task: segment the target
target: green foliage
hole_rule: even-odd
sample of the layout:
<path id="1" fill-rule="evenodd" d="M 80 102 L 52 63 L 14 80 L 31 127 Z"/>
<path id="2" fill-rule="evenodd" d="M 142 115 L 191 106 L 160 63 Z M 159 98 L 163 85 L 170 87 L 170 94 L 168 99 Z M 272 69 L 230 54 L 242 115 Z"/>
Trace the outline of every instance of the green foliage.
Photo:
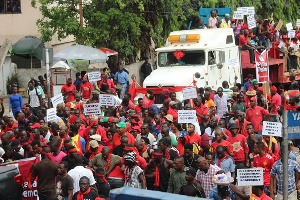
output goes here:
<path id="1" fill-rule="evenodd" d="M 12 94 L 13 90 L 12 92 L 12 89 L 14 86 L 19 87 L 19 78 L 17 73 L 12 73 L 10 77 L 8 77 L 6 82 L 7 92 L 8 94 Z"/>

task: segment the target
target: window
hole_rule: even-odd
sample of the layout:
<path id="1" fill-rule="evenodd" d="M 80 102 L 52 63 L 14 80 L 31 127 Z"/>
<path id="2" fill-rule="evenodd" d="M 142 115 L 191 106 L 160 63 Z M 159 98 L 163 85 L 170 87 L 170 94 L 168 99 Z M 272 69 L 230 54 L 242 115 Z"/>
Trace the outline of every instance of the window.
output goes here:
<path id="1" fill-rule="evenodd" d="M 233 43 L 233 39 L 232 35 L 228 35 L 226 39 L 226 44 L 230 44 Z"/>
<path id="2" fill-rule="evenodd" d="M 16 64 L 17 66 L 17 68 L 30 69 L 31 69 L 31 62 L 32 62 L 32 68 L 41 68 L 41 61 L 38 59 L 34 57 L 33 56 L 32 61 L 30 60 L 32 59 L 28 56 L 23 56 L 11 55 L 11 58 L 12 62 Z"/>
<path id="3" fill-rule="evenodd" d="M 20 1 L 22 0 L 0 0 L 0 14 L 8 14 L 21 13 L 21 3 Z"/>
<path id="4" fill-rule="evenodd" d="M 200 65 L 204 65 L 205 63 L 205 52 L 201 50 L 196 50 L 198 51 L 183 51 L 184 55 L 184 56 L 179 59 L 176 59 L 175 55 L 174 57 L 174 52 L 160 52 L 158 55 L 158 64 L 160 67 L 179 66 L 183 66 Z"/>
<path id="5" fill-rule="evenodd" d="M 215 51 L 211 51 L 209 52 L 208 53 L 208 65 L 212 65 L 216 64 L 216 52 Z"/>

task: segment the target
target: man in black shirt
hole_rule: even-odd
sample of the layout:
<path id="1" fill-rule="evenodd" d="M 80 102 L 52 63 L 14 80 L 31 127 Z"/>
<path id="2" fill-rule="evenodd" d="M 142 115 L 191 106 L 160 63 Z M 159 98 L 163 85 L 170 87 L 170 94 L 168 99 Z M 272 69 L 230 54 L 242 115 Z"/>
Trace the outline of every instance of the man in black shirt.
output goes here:
<path id="1" fill-rule="evenodd" d="M 258 134 L 255 134 L 254 132 L 254 128 L 253 124 L 248 124 L 246 128 L 247 132 L 249 136 L 247 139 L 247 143 L 249 148 L 249 163 L 250 161 L 249 166 L 253 161 L 253 159 L 254 147 L 256 143 L 257 142 L 262 141 L 262 136 Z M 248 166 L 248 163 L 247 164 Z"/>
<path id="2" fill-rule="evenodd" d="M 146 77 L 150 75 L 152 71 L 151 64 L 149 63 L 149 59 L 147 58 L 145 58 L 145 61 L 141 67 L 141 71 L 144 76 L 144 79 L 146 79 Z"/>
<path id="3" fill-rule="evenodd" d="M 125 147 L 128 143 L 128 137 L 125 135 L 124 134 L 121 138 L 121 144 L 117 146 L 113 149 L 113 154 L 115 155 L 119 155 L 117 156 L 123 157 L 124 153 L 124 149 Z"/>
<path id="4" fill-rule="evenodd" d="M 85 200 L 96 200 L 96 198 L 100 200 L 103 198 L 100 198 L 98 194 L 92 190 L 91 191 L 90 185 L 89 178 L 85 176 L 84 176 L 80 178 L 79 182 L 80 190 L 74 194 L 72 200 L 76 200 L 80 199 Z"/>
<path id="5" fill-rule="evenodd" d="M 184 155 L 182 156 L 184 159 L 184 165 L 189 168 L 193 167 L 193 168 L 197 169 L 198 166 L 197 161 L 198 157 L 199 159 L 199 155 L 193 153 L 193 144 L 189 143 L 186 143 L 184 146 Z"/>
<path id="6" fill-rule="evenodd" d="M 15 152 L 11 146 L 12 145 L 8 145 L 4 146 L 4 148 L 5 153 L 2 157 L 2 158 L 4 161 L 5 162 L 9 162 L 17 160 L 23 159 L 23 156 L 16 152 Z"/>
<path id="7" fill-rule="evenodd" d="M 95 172 L 94 178 L 95 177 L 97 183 L 96 184 L 98 190 L 98 194 L 101 196 L 102 194 L 105 198 L 109 198 L 109 193 L 111 189 L 111 188 L 108 182 L 105 177 L 105 172 L 103 168 L 97 168 Z"/>
<path id="8" fill-rule="evenodd" d="M 202 136 L 205 132 L 205 129 L 209 127 L 210 127 L 209 116 L 210 116 L 209 112 L 204 112 L 202 119 L 203 119 L 202 123 L 199 124 L 201 133 Z"/>
<path id="9" fill-rule="evenodd" d="M 68 149 L 68 155 L 67 155 L 61 159 L 63 160 L 61 161 L 65 161 L 67 162 L 69 167 L 68 166 L 68 171 L 69 171 L 74 168 L 76 167 L 76 159 L 74 158 L 78 157 L 82 157 L 84 167 L 85 166 L 87 166 L 89 162 L 89 160 L 85 157 L 81 155 L 78 155 L 77 152 L 76 148 L 74 146 L 70 146 Z"/>
<path id="10" fill-rule="evenodd" d="M 67 174 L 68 168 L 68 163 L 65 161 L 63 161 L 59 164 L 57 172 L 58 174 L 56 181 L 57 181 L 56 185 L 57 197 L 59 199 L 66 199 L 70 200 L 72 198 L 73 194 L 73 181 L 72 177 Z"/>

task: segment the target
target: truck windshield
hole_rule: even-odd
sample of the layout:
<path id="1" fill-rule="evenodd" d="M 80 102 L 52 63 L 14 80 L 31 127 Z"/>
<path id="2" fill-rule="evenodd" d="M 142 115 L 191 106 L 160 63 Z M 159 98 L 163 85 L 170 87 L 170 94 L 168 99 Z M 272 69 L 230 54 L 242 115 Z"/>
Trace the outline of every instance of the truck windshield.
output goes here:
<path id="1" fill-rule="evenodd" d="M 203 50 L 200 50 L 196 51 L 182 51 L 178 53 L 181 54 L 180 59 L 177 59 L 174 54 L 174 52 L 160 52 L 158 55 L 158 63 L 159 67 L 179 66 L 183 66 L 200 65 L 204 65 L 205 63 L 205 53 Z"/>

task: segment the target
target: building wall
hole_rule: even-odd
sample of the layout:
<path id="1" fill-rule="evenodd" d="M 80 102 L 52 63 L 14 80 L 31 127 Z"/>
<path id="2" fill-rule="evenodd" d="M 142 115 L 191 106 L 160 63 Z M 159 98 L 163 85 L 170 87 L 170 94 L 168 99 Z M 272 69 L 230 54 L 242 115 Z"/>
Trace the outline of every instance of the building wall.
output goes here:
<path id="1" fill-rule="evenodd" d="M 16 66 L 15 64 L 11 62 L 10 55 L 7 55 L 4 60 L 3 66 L 2 67 L 0 71 L 0 96 L 6 95 L 7 93 L 6 82 L 8 78 L 9 77 L 14 73 L 16 72 Z"/>

